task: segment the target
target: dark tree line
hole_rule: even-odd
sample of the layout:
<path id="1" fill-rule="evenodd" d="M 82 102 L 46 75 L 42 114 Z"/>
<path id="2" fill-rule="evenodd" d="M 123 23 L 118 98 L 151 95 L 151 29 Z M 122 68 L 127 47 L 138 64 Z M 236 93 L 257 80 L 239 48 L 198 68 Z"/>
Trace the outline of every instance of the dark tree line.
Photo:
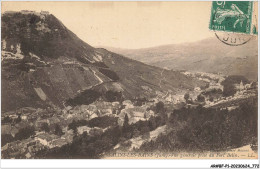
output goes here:
<path id="1" fill-rule="evenodd" d="M 235 84 L 240 84 L 240 82 L 244 82 L 242 83 L 245 84 L 249 83 L 249 80 L 244 77 L 245 76 L 235 75 L 231 75 L 233 76 L 229 76 L 222 82 L 221 83 L 223 86 L 223 96 L 233 96 L 236 92 Z"/>
<path id="2" fill-rule="evenodd" d="M 30 137 L 31 136 L 35 135 L 35 128 L 32 126 L 26 126 L 26 127 L 19 129 L 17 133 L 16 133 L 14 137 L 10 134 L 1 134 L 1 146 L 4 146 L 6 144 L 14 141 L 26 139 Z"/>
<path id="3" fill-rule="evenodd" d="M 192 109 L 184 108 L 179 110 L 175 110 L 170 117 L 167 123 L 167 126 L 169 130 L 168 134 L 159 136 L 156 141 L 147 142 L 142 145 L 140 149 L 142 151 L 151 151 L 156 150 L 165 151 L 188 150 L 188 151 L 205 150 L 224 150 L 230 147 L 236 148 L 244 145 L 252 143 L 257 137 L 257 99 L 248 99 L 248 100 L 240 104 L 239 108 L 229 111 L 226 109 L 219 110 L 221 109 L 203 108 L 202 106 L 198 106 L 196 109 Z"/>

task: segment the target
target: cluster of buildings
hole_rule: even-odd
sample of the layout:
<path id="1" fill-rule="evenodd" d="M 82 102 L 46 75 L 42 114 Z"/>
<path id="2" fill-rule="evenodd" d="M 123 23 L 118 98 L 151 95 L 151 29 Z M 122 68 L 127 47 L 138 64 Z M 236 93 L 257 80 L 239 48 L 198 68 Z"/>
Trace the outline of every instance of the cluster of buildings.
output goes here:
<path id="1" fill-rule="evenodd" d="M 185 93 L 184 91 L 174 94 L 171 90 L 165 93 L 157 91 L 156 92 L 157 97 L 138 106 L 137 107 L 135 101 L 127 100 L 120 103 L 118 102 L 105 102 L 100 100 L 88 105 L 79 105 L 74 107 L 68 106 L 61 110 L 58 108 L 54 110 L 53 108 L 39 109 L 28 107 L 24 108 L 2 114 L 2 121 L 9 120 L 9 122 L 2 123 L 2 134 L 11 134 L 14 138 L 20 129 L 29 125 L 34 126 L 36 131 L 35 135 L 23 140 L 8 143 L 2 147 L 2 152 L 4 156 L 19 158 L 33 158 L 38 151 L 59 147 L 71 143 L 76 132 L 68 128 L 68 125 L 74 121 L 83 120 L 89 120 L 100 117 L 105 116 L 117 117 L 118 119 L 117 123 L 121 126 L 124 124 L 125 116 L 127 115 L 130 125 L 139 121 L 145 121 L 156 114 L 150 109 L 160 101 L 162 101 L 166 106 L 174 106 L 169 109 L 175 109 L 181 103 L 187 106 L 191 106 L 195 105 L 198 94 L 199 95 L 204 91 L 216 89 L 222 89 L 218 86 L 220 80 L 212 80 L 209 86 L 207 89 L 203 89 L 196 87 L 193 91 L 189 91 L 189 97 L 193 102 L 188 104 L 187 101 L 184 97 Z M 206 97 L 204 103 L 205 107 L 210 107 L 223 102 L 223 100 L 227 101 L 238 98 L 245 95 L 245 92 L 253 88 L 254 84 L 252 83 L 244 85 L 241 80 L 241 83 L 236 85 L 237 93 L 234 97 L 226 97 L 228 98 L 218 97 L 219 100 L 209 101 L 209 97 Z M 77 134 L 81 135 L 86 132 L 90 135 L 102 134 L 107 128 L 104 129 L 96 127 L 90 127 L 86 125 L 77 127 Z M 62 135 L 59 136 L 54 134 L 55 126 L 59 125 L 62 130 Z M 42 128 L 43 124 L 47 124 L 50 129 L 48 132 L 43 131 Z M 150 88 L 143 87 L 147 90 Z M 20 121 L 16 122 L 18 118 Z M 215 77 L 210 78 L 214 79 Z"/>
<path id="2" fill-rule="evenodd" d="M 30 14 L 41 15 L 49 15 L 49 12 L 47 11 L 43 11 L 39 12 L 28 10 L 21 10 L 20 13 L 26 15 Z M 18 12 L 16 11 L 8 11 L 4 12 L 4 14 L 13 14 Z"/>
<path id="3" fill-rule="evenodd" d="M 74 131 L 70 130 L 60 137 L 56 135 L 50 133 L 44 132 L 36 132 L 35 136 L 32 136 L 26 139 L 22 140 L 14 141 L 15 142 L 8 143 L 2 147 L 2 157 L 5 158 L 33 158 L 37 152 L 48 149 L 50 149 L 62 146 L 72 142 L 73 140 L 73 132 Z"/>
<path id="4" fill-rule="evenodd" d="M 249 90 L 255 88 L 257 88 L 256 84 L 257 85 L 256 83 L 254 86 L 254 82 L 252 82 L 248 84 L 244 84 L 242 80 L 241 80 L 239 84 L 235 84 L 235 87 L 239 93 L 244 92 L 242 91 Z"/>
<path id="5" fill-rule="evenodd" d="M 56 135 L 44 132 L 39 132 L 41 133 L 36 134 L 35 139 L 35 141 L 37 141 L 43 145 L 49 148 L 51 148 L 60 147 L 64 145 L 72 142 L 73 140 L 73 134 L 71 130 L 70 132 L 68 132 L 63 136 L 60 137 Z M 71 135 L 71 137 L 68 136 Z"/>
<path id="6" fill-rule="evenodd" d="M 113 114 L 118 114 L 120 106 L 119 102 L 111 102 L 97 101 L 93 103 L 88 105 L 81 105 L 75 106 L 73 109 L 71 106 L 67 106 L 64 110 L 63 108 L 63 113 L 62 117 L 66 120 L 67 119 L 72 119 L 79 120 L 83 119 L 90 120 L 97 117 L 104 116 L 109 116 Z"/>
<path id="7" fill-rule="evenodd" d="M 20 43 L 11 44 L 7 43 L 7 42 L 4 38 L 2 41 L 1 59 L 2 61 L 5 60 L 20 60 L 24 58 L 24 56 L 21 51 L 21 47 Z"/>
<path id="8" fill-rule="evenodd" d="M 153 99 L 154 102 L 158 102 L 161 101 L 167 104 L 178 104 L 184 102 L 185 102 L 184 96 L 185 92 L 182 91 L 182 92 L 173 93 L 170 89 L 169 91 L 165 93 L 159 92 L 161 91 L 156 91 L 156 95 L 157 97 Z"/>
<path id="9" fill-rule="evenodd" d="M 253 82 L 246 84 L 245 85 L 241 79 L 240 83 L 234 84 L 236 90 L 236 94 L 235 92 L 234 96 L 222 97 L 224 96 L 219 97 L 212 102 L 211 102 L 208 100 L 206 100 L 206 106 L 204 107 L 208 107 L 224 104 L 235 101 L 235 100 L 248 98 L 257 94 L 257 83 L 255 82 Z M 233 106 L 233 103 L 232 106 L 228 107 L 227 106 L 228 110 L 231 110 L 237 107 L 238 106 Z"/>
<path id="10" fill-rule="evenodd" d="M 81 105 L 73 107 L 68 106 L 62 110 L 58 109 L 53 111 L 51 108 L 45 110 L 43 109 L 37 109 L 29 107 L 16 110 L 12 112 L 8 112 L 2 115 L 2 121 L 8 117 L 10 121 L 2 124 L 2 134 L 9 134 L 11 133 L 13 137 L 18 133 L 20 129 L 24 128 L 29 125 L 34 127 L 36 134 L 27 139 L 16 141 L 11 142 L 6 144 L 2 148 L 3 157 L 13 158 L 33 158 L 36 152 L 43 150 L 50 149 L 63 146 L 72 142 L 75 132 L 67 127 L 71 122 L 81 120 L 90 120 L 97 117 L 108 116 L 118 117 L 118 124 L 123 125 L 124 120 L 126 113 L 129 119 L 129 123 L 135 123 L 140 120 L 148 120 L 152 116 L 154 116 L 154 112 L 147 109 L 154 103 L 150 103 L 145 105 L 139 106 L 134 106 L 134 102 L 127 100 L 122 103 L 116 102 L 111 102 L 97 101 L 89 105 Z M 82 134 L 86 132 L 90 135 L 94 135 L 103 133 L 107 128 L 103 129 L 97 127 L 79 126 L 77 129 L 77 134 Z M 60 126 L 62 130 L 62 135 L 59 136 L 54 134 L 56 125 Z M 46 131 L 42 128 L 43 124 L 47 125 L 50 131 Z M 20 118 L 19 122 L 15 121 Z"/>
<path id="11" fill-rule="evenodd" d="M 208 81 L 206 82 L 211 82 L 213 80 L 217 82 L 221 82 L 226 79 L 224 77 L 222 74 L 218 73 L 218 74 L 211 73 L 201 72 L 192 72 L 184 71 L 186 72 L 181 72 L 184 74 L 188 76 L 195 77 L 195 78 L 199 78 L 201 80 Z"/>
<path id="12" fill-rule="evenodd" d="M 31 137 L 26 139 L 20 141 L 20 140 L 9 143 L 8 143 L 1 148 L 2 157 L 5 158 L 26 158 L 30 158 L 38 152 L 47 148 L 39 142 L 39 141 Z"/>
<path id="13" fill-rule="evenodd" d="M 14 138 L 19 131 L 19 130 L 24 128 L 28 126 L 34 126 L 36 134 L 27 139 L 25 139 L 8 143 L 2 147 L 2 153 L 4 158 L 33 158 L 36 152 L 41 150 L 50 149 L 63 146 L 63 145 L 71 143 L 75 134 L 71 128 L 69 131 L 68 126 L 72 121 L 83 120 L 90 120 L 97 117 L 106 116 L 112 115 L 113 117 L 119 110 L 120 106 L 118 102 L 103 102 L 99 101 L 89 105 L 83 105 L 77 106 L 73 108 L 70 105 L 62 110 L 58 109 L 54 110 L 50 108 L 46 109 L 36 109 L 29 107 L 24 108 L 2 114 L 1 120 L 5 123 L 2 124 L 2 134 L 11 134 Z M 101 129 L 97 127 L 91 128 L 87 126 L 81 126 L 77 128 L 78 134 L 82 134 L 86 132 L 91 135 L 103 133 L 105 129 Z M 62 129 L 62 135 L 60 136 L 54 134 L 56 124 Z M 43 124 L 48 125 L 49 131 L 47 132 L 42 129 Z M 21 119 L 18 122 L 17 119 Z"/>
<path id="14" fill-rule="evenodd" d="M 147 110 L 148 106 L 146 105 L 140 106 L 142 107 L 136 106 L 130 106 L 129 102 L 131 102 L 129 99 L 127 102 L 127 107 L 121 110 L 120 114 L 118 114 L 118 124 L 123 127 L 125 115 L 127 115 L 129 120 L 129 124 L 135 123 L 139 121 L 139 120 L 144 121 L 148 120 L 151 116 L 154 116 L 154 112 L 151 110 Z"/>

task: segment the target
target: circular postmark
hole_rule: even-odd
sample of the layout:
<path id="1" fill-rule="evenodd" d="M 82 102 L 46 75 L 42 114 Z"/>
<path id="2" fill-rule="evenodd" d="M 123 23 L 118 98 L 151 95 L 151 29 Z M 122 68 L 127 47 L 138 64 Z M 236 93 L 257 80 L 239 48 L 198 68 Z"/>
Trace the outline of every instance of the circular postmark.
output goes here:
<path id="1" fill-rule="evenodd" d="M 248 35 L 232 32 L 221 32 L 215 31 L 215 36 L 222 42 L 227 45 L 233 46 L 237 46 L 245 44 L 249 41 L 250 41 L 253 36 L 252 35 Z"/>
<path id="2" fill-rule="evenodd" d="M 216 2 L 217 6 L 213 12 L 213 18 L 211 25 L 216 37 L 223 43 L 227 45 L 233 46 L 237 46 L 245 44 L 250 41 L 253 37 L 253 35 L 248 34 L 248 30 L 250 30 L 251 22 L 249 22 L 250 18 L 249 15 L 248 15 L 241 10 L 239 10 L 244 8 L 243 4 L 242 6 L 238 6 L 235 4 L 229 4 L 228 8 L 223 6 L 227 6 L 223 0 L 221 3 L 218 1 Z"/>

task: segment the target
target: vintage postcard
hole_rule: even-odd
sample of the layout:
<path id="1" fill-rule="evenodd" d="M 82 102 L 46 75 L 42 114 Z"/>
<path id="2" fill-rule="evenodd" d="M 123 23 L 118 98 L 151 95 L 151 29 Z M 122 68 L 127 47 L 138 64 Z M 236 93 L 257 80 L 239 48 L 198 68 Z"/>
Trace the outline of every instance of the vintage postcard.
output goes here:
<path id="1" fill-rule="evenodd" d="M 2 2 L 1 25 L 1 159 L 8 159 L 258 159 L 258 2 L 247 1 L 181 2 L 60 2 L 12 2 Z"/>

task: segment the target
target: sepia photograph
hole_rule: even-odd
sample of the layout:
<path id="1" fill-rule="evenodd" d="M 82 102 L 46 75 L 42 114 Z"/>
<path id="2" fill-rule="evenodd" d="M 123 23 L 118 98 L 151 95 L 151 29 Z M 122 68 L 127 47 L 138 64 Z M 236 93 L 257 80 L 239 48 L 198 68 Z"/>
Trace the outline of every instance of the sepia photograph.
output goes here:
<path id="1" fill-rule="evenodd" d="M 1 159 L 258 159 L 258 1 L 167 1 L 149 2 L 133 1 L 129 2 L 109 1 L 104 2 L 84 1 L 79 2 L 65 1 L 3 1 L 1 5 Z"/>

